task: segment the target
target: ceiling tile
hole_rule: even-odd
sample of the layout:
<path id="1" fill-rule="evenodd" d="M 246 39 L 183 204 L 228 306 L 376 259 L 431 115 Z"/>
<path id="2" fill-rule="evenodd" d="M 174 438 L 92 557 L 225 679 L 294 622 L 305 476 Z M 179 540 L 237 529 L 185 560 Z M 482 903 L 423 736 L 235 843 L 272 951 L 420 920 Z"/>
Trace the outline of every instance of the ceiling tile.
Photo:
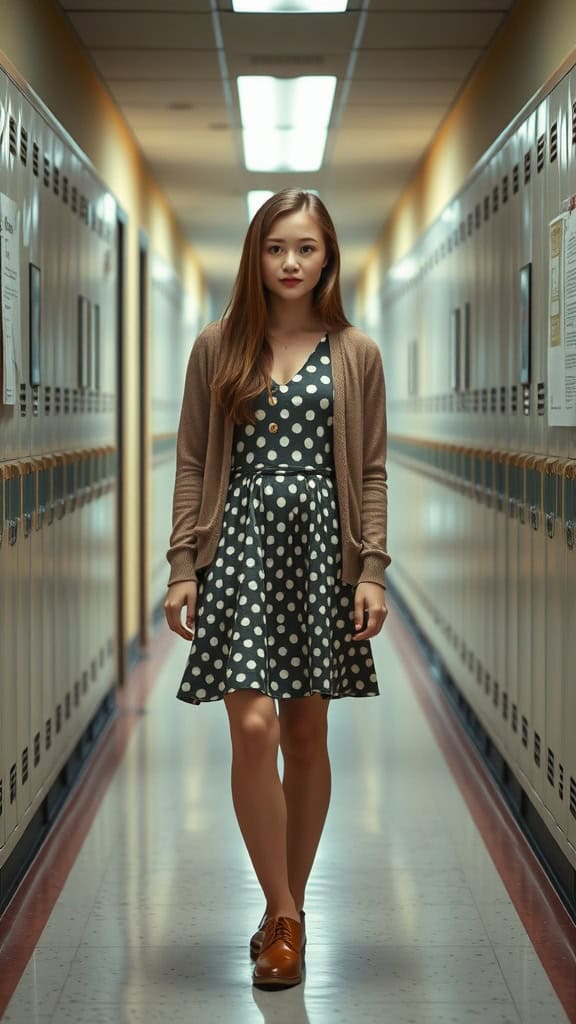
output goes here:
<path id="1" fill-rule="evenodd" d="M 154 13 L 140 12 L 104 12 L 69 13 L 69 17 L 85 46 L 89 48 L 99 47 L 145 49 L 208 49 L 214 47 L 214 38 L 211 15 L 207 14 L 183 14 L 160 10 Z"/>
<path id="2" fill-rule="evenodd" d="M 331 156 L 332 161 L 351 168 L 357 165 L 393 165 L 395 161 L 405 162 L 409 160 L 417 161 L 428 144 L 432 133 L 425 129 L 411 129 L 409 125 L 394 132 L 375 132 L 373 128 L 339 131 Z"/>
<path id="3" fill-rule="evenodd" d="M 172 110 L 165 107 L 159 108 L 140 107 L 131 105 L 122 106 L 122 112 L 134 130 L 140 132 L 161 130 L 172 133 L 174 139 L 178 138 L 183 132 L 206 130 L 228 131 L 228 118 L 225 104 L 213 105 L 197 105 L 191 110 Z"/>
<path id="4" fill-rule="evenodd" d="M 438 80 L 424 82 L 411 79 L 361 79 L 352 81 L 347 100 L 347 109 L 356 105 L 370 107 L 375 105 L 392 104 L 400 108 L 407 106 L 425 107 L 442 105 L 447 108 L 460 88 L 462 82 L 456 78 L 448 81 Z"/>
<path id="5" fill-rule="evenodd" d="M 158 128 L 154 129 L 141 127 L 135 130 L 135 134 L 148 159 L 159 162 L 169 153 L 171 159 L 186 163 L 188 170 L 200 166 L 210 166 L 219 163 L 221 170 L 225 168 L 229 178 L 231 172 L 235 174 L 237 170 L 237 157 L 232 136 L 228 131 L 190 131 L 182 134 L 175 139 L 173 130 Z"/>
<path id="6" fill-rule="evenodd" d="M 242 15 L 223 13 L 220 17 L 225 50 L 227 54 L 276 54 L 291 55 L 331 53 L 336 54 L 348 53 L 352 47 L 358 22 L 358 14 L 308 15 Z M 267 69 L 266 74 L 274 73 Z"/>
<path id="7" fill-rule="evenodd" d="M 137 79 L 187 81 L 212 79 L 220 83 L 221 75 L 216 51 L 181 50 L 153 50 L 115 49 L 91 49 L 91 56 L 96 66 L 105 79 L 112 79 L 116 81 Z"/>
<path id="8" fill-rule="evenodd" d="M 198 80 L 194 81 L 172 80 L 143 80 L 119 81 L 109 78 L 107 82 L 108 87 L 117 102 L 122 106 L 143 106 L 153 111 L 159 108 L 163 108 L 172 103 L 189 103 L 206 105 L 210 104 L 221 105 L 224 100 L 224 91 L 221 81 L 209 80 Z"/>
<path id="9" fill-rule="evenodd" d="M 363 47 L 372 49 L 422 47 L 426 48 L 443 47 L 485 46 L 494 34 L 503 19 L 501 13 L 477 12 L 446 13 L 442 11 L 417 13 L 418 15 L 409 12 L 393 13 L 369 11 L 363 39 Z"/>
<path id="10" fill-rule="evenodd" d="M 399 108 L 392 106 L 388 108 L 372 106 L 370 107 L 348 107 L 339 123 L 338 132 L 347 131 L 362 131 L 368 127 L 375 132 L 381 131 L 394 134 L 407 128 L 411 131 L 433 130 L 446 114 L 446 107 L 406 108 Z"/>
<path id="11" fill-rule="evenodd" d="M 416 81 L 424 81 L 438 79 L 456 78 L 461 80 L 469 74 L 475 64 L 482 55 L 483 50 L 476 45 L 469 48 L 448 49 L 442 48 L 416 50 L 412 48 L 371 50 L 363 49 L 359 52 L 355 72 L 355 80 L 364 79 L 404 79 L 408 77 Z"/>
<path id="12" fill-rule="evenodd" d="M 456 14 L 480 11 L 506 14 L 515 0 L 407 0 L 401 5 L 403 11 L 418 13 L 428 11 L 435 11 L 452 12 Z M 374 11 L 398 11 L 400 6 L 399 0 L 371 0 L 370 9 Z"/>
<path id="13" fill-rule="evenodd" d="M 114 12 L 123 11 L 144 11 L 161 12 L 167 4 L 163 5 L 162 0 L 60 0 L 60 6 L 69 13 L 77 11 L 110 11 Z M 169 10 L 178 12 L 199 13 L 210 13 L 211 7 L 210 0 L 169 0 Z"/>
<path id="14" fill-rule="evenodd" d="M 227 54 L 228 75 L 232 78 L 242 75 L 269 75 L 287 77 L 296 77 L 304 75 L 333 75 L 343 79 L 347 72 L 349 57 L 347 50 L 337 54 L 330 53 L 323 49 L 320 53 L 317 46 L 315 53 L 289 53 L 283 54 L 267 52 L 250 54 L 240 53 Z"/>

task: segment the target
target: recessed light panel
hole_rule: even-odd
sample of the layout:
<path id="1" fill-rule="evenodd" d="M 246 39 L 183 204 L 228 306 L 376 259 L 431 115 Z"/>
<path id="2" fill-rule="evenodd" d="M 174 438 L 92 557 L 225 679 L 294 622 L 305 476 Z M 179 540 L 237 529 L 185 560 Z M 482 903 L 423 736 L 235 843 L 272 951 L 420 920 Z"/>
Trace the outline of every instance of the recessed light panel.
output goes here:
<path id="1" fill-rule="evenodd" d="M 233 11 L 240 13 L 337 13 L 347 11 L 347 0 L 233 0 Z"/>
<path id="2" fill-rule="evenodd" d="M 251 221 L 258 210 L 264 203 L 269 198 L 275 193 L 273 191 L 259 190 L 252 190 L 247 193 L 247 203 L 249 220 Z"/>
<path id="3" fill-rule="evenodd" d="M 237 80 L 241 113 L 245 166 L 250 171 L 316 171 L 321 167 L 337 79 L 333 76 L 301 76 L 297 78 L 276 78 L 269 76 L 239 76 Z"/>

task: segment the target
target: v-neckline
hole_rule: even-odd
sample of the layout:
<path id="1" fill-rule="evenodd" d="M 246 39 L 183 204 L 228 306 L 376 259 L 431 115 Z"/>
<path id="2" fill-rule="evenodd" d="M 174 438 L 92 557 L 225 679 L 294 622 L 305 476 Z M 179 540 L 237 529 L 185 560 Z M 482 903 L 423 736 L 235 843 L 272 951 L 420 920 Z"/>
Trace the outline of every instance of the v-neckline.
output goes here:
<path id="1" fill-rule="evenodd" d="M 304 364 L 293 375 L 288 382 L 281 384 L 271 377 L 271 382 L 279 387 L 286 387 L 293 382 L 294 378 L 300 374 L 304 370 L 322 342 L 328 337 L 328 332 L 325 332 L 324 334 L 317 343 L 314 349 L 308 355 Z"/>

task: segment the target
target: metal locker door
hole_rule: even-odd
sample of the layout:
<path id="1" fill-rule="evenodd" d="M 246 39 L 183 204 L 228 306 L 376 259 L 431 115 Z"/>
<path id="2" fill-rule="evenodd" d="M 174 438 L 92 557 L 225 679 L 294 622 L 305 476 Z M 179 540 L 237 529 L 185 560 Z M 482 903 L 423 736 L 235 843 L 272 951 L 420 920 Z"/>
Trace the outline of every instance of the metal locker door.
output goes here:
<path id="1" fill-rule="evenodd" d="M 564 611 L 565 625 L 563 637 L 563 663 L 566 668 L 565 685 L 565 702 L 563 710 L 563 746 L 565 762 L 566 815 L 567 821 L 566 835 L 574 853 L 572 862 L 576 867 L 576 745 L 574 738 L 576 727 L 576 690 L 573 667 L 576 663 L 576 460 L 570 460 L 565 466 L 564 497 L 564 531 L 566 543 L 566 572 L 565 607 Z"/>
<path id="2" fill-rule="evenodd" d="M 518 749 L 519 755 L 518 763 L 524 786 L 529 788 L 531 768 L 531 747 L 532 669 L 531 637 L 532 615 L 532 530 L 528 520 L 526 500 L 526 460 L 530 457 L 520 452 L 517 456 L 519 470 L 518 501 L 519 529 L 518 534 L 518 575 L 517 579 L 518 607 L 518 728 L 520 741 Z"/>
<path id="3" fill-rule="evenodd" d="M 45 633 L 50 624 L 46 621 L 45 614 L 46 603 L 44 594 L 51 571 L 50 562 L 47 556 L 49 530 L 48 523 L 49 507 L 51 499 L 51 458 L 45 455 L 33 459 L 36 468 L 37 482 L 37 503 L 35 520 L 33 525 L 34 537 L 34 545 L 32 559 L 31 620 L 36 622 L 37 642 L 31 646 L 30 671 L 32 682 L 31 727 L 31 746 L 29 764 L 30 774 L 31 800 L 34 801 L 43 784 L 44 766 L 42 755 L 42 746 L 46 679 L 50 677 L 50 668 L 45 661 Z"/>
<path id="4" fill-rule="evenodd" d="M 55 504 L 56 514 L 52 529 L 53 551 L 52 572 L 50 576 L 50 587 L 47 595 L 49 602 L 46 612 L 52 639 L 51 644 L 51 677 L 47 693 L 46 720 L 52 721 L 54 759 L 59 760 L 62 744 L 62 729 L 64 718 L 63 700 L 66 687 L 69 656 L 67 635 L 74 630 L 73 616 L 67 620 L 62 618 L 61 609 L 66 600 L 67 577 L 73 570 L 71 563 L 72 552 L 67 537 L 68 518 L 66 514 L 65 491 L 65 481 L 66 459 L 62 453 L 57 453 L 54 469 L 56 503 Z"/>
<path id="5" fill-rule="evenodd" d="M 23 828 L 31 800 L 30 767 L 33 739 L 31 717 L 31 710 L 35 697 L 34 689 L 36 682 L 31 673 L 31 648 L 37 645 L 41 630 L 38 626 L 38 620 L 32 613 L 32 592 L 35 588 L 38 551 L 36 546 L 34 525 L 36 509 L 34 465 L 32 459 L 23 459 L 17 464 L 22 498 L 22 509 L 18 563 L 18 604 L 16 608 L 18 643 L 17 714 L 17 745 L 18 767 L 17 811 L 19 825 Z"/>
<path id="6" fill-rule="evenodd" d="M 520 569 L 519 553 L 520 549 L 520 532 L 524 527 L 521 519 L 525 518 L 523 480 L 524 476 L 523 457 L 520 453 L 502 453 L 503 465 L 506 469 L 507 479 L 507 495 L 504 511 L 507 533 L 506 560 L 508 623 L 506 650 L 506 687 L 508 706 L 506 724 L 508 737 L 506 743 L 507 757 L 514 766 L 519 765 L 521 761 L 521 742 L 520 711 L 522 696 L 519 683 L 520 661 L 519 637 L 520 633 L 519 579 Z"/>
<path id="7" fill-rule="evenodd" d="M 547 458 L 544 465 L 543 496 L 545 548 L 546 598 L 546 650 L 545 657 L 546 673 L 545 718 L 546 737 L 544 754 L 545 776 L 544 802 L 558 823 L 562 823 L 564 805 L 559 790 L 565 785 L 559 775 L 564 765 L 562 742 L 562 728 L 565 699 L 565 677 L 563 661 L 563 634 L 565 626 L 565 595 L 566 543 L 562 519 L 562 490 L 565 461 L 554 458 Z"/>
<path id="8" fill-rule="evenodd" d="M 90 715 L 93 707 L 92 681 L 90 668 L 91 652 L 91 626 L 89 621 L 93 605 L 93 571 L 91 550 L 92 538 L 90 534 L 90 510 L 88 476 L 88 452 L 84 449 L 79 454 L 79 508 L 80 530 L 79 559 L 80 587 L 79 595 L 80 637 L 80 651 L 83 682 L 87 687 L 86 709 Z M 86 421 L 90 418 L 85 416 Z"/>
<path id="9" fill-rule="evenodd" d="M 62 525 L 62 539 L 68 551 L 67 566 L 62 582 L 62 599 L 57 610 L 57 620 L 58 628 L 65 623 L 68 646 L 68 678 L 70 688 L 77 687 L 79 710 L 75 714 L 76 731 L 85 720 L 83 711 L 85 687 L 82 676 L 80 625 L 80 603 L 82 599 L 81 554 L 80 549 L 81 545 L 77 486 L 77 478 L 79 453 L 76 449 L 65 453 L 66 518 Z"/>
<path id="10" fill-rule="evenodd" d="M 108 688 L 105 668 L 106 664 L 105 654 L 106 644 L 106 603 L 114 600 L 113 590 L 114 584 L 114 572 L 107 572 L 106 527 L 104 516 L 105 499 L 103 481 L 104 446 L 100 445 L 95 451 L 93 459 L 94 477 L 93 526 L 96 549 L 95 564 L 96 640 L 95 653 L 99 683 L 98 690 L 103 694 Z"/>
<path id="11" fill-rule="evenodd" d="M 507 578 L 508 520 L 506 502 L 494 504 L 491 511 L 493 554 L 492 568 L 493 580 L 491 605 L 494 642 L 492 662 L 492 676 L 490 693 L 486 695 L 493 737 L 501 753 L 506 756 L 508 741 L 507 724 L 502 714 L 502 708 L 508 690 L 506 657 L 509 628 L 509 611 L 507 597 Z M 501 452 L 506 460 L 506 453 L 498 447 L 497 451 Z M 502 469 L 506 466 L 507 461 L 502 461 Z"/>
<path id="12" fill-rule="evenodd" d="M 536 127 L 536 114 L 534 111 L 519 128 L 517 133 L 519 149 L 518 156 L 518 200 L 517 213 L 519 217 L 520 249 L 520 263 L 516 271 L 533 260 L 533 211 L 532 207 L 533 173 Z M 529 452 L 534 450 L 533 440 L 532 415 L 523 415 L 523 395 L 524 385 L 519 385 L 519 392 L 516 445 L 517 449 Z M 525 388 L 530 397 L 531 414 L 535 407 L 533 385 L 532 383 Z M 519 331 L 519 319 L 516 330 Z"/>
<path id="13" fill-rule="evenodd" d="M 19 583 L 18 564 L 21 523 L 21 478 L 15 463 L 4 463 L 3 468 L 5 487 L 5 533 L 2 571 L 2 617 L 4 621 L 4 637 L 6 644 L 2 652 L 2 677 L 0 681 L 0 699 L 2 730 L 2 760 L 4 787 L 3 800 L 4 842 L 8 853 L 11 848 L 11 837 L 18 824 L 17 812 L 18 746 L 17 723 L 18 693 L 18 589 Z"/>
<path id="14" fill-rule="evenodd" d="M 546 453 L 548 443 L 546 418 L 544 412 L 546 407 L 543 390 L 547 376 L 548 296 L 548 228 L 546 192 L 548 141 L 548 97 L 540 103 L 536 113 L 535 157 L 532 170 L 532 283 L 531 410 L 531 427 L 529 447 L 533 453 Z"/>
<path id="15" fill-rule="evenodd" d="M 43 537 L 43 574 L 41 583 L 43 631 L 42 636 L 42 660 L 43 664 L 40 735 L 40 759 L 37 775 L 37 789 L 43 788 L 45 781 L 52 769 L 56 756 L 55 746 L 53 742 L 53 725 L 52 718 L 54 703 L 55 679 L 62 654 L 60 650 L 61 640 L 54 635 L 54 607 L 59 595 L 57 569 L 66 557 L 65 549 L 59 547 L 59 520 L 63 513 L 62 502 L 58 500 L 61 495 L 62 476 L 61 467 L 62 456 L 54 454 L 43 456 L 49 468 L 48 498 L 42 533 Z"/>
<path id="16" fill-rule="evenodd" d="M 3 861 L 2 852 L 5 842 L 5 822 L 4 805 L 8 790 L 9 769 L 7 751 L 5 740 L 5 726 L 1 693 L 6 684 L 5 656 L 7 659 L 9 628 L 9 624 L 4 611 L 8 597 L 6 583 L 7 575 L 5 567 L 5 553 L 8 542 L 6 519 L 7 496 L 5 492 L 7 485 L 7 463 L 0 462 L 0 650 L 2 654 L 0 674 L 0 843 L 0 865 Z"/>
<path id="17" fill-rule="evenodd" d="M 544 750 L 546 731 L 546 664 L 545 660 L 546 584 L 545 548 L 546 536 L 542 526 L 542 475 L 545 456 L 530 456 L 526 461 L 526 491 L 528 519 L 532 550 L 532 575 L 531 580 L 532 600 L 531 647 L 532 683 L 531 760 L 531 777 L 533 788 L 542 802 L 545 788 L 545 754 Z"/>

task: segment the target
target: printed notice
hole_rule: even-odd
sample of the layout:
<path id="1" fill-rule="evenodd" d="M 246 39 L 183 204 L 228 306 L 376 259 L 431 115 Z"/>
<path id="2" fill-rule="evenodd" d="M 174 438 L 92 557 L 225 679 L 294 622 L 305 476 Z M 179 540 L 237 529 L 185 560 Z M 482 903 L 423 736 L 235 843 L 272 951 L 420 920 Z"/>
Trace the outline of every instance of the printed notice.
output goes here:
<path id="1" fill-rule="evenodd" d="M 576 426 L 576 216 L 566 213 L 553 220 L 549 226 L 550 264 L 548 324 L 548 421 L 551 426 Z"/>
<path id="2" fill-rule="evenodd" d="M 2 371 L 2 386 L 1 401 L 5 404 L 16 404 L 17 376 L 21 368 L 20 293 L 20 255 L 18 210 L 16 204 L 0 192 L 0 294 L 1 306 L 0 329 L 0 364 Z"/>

